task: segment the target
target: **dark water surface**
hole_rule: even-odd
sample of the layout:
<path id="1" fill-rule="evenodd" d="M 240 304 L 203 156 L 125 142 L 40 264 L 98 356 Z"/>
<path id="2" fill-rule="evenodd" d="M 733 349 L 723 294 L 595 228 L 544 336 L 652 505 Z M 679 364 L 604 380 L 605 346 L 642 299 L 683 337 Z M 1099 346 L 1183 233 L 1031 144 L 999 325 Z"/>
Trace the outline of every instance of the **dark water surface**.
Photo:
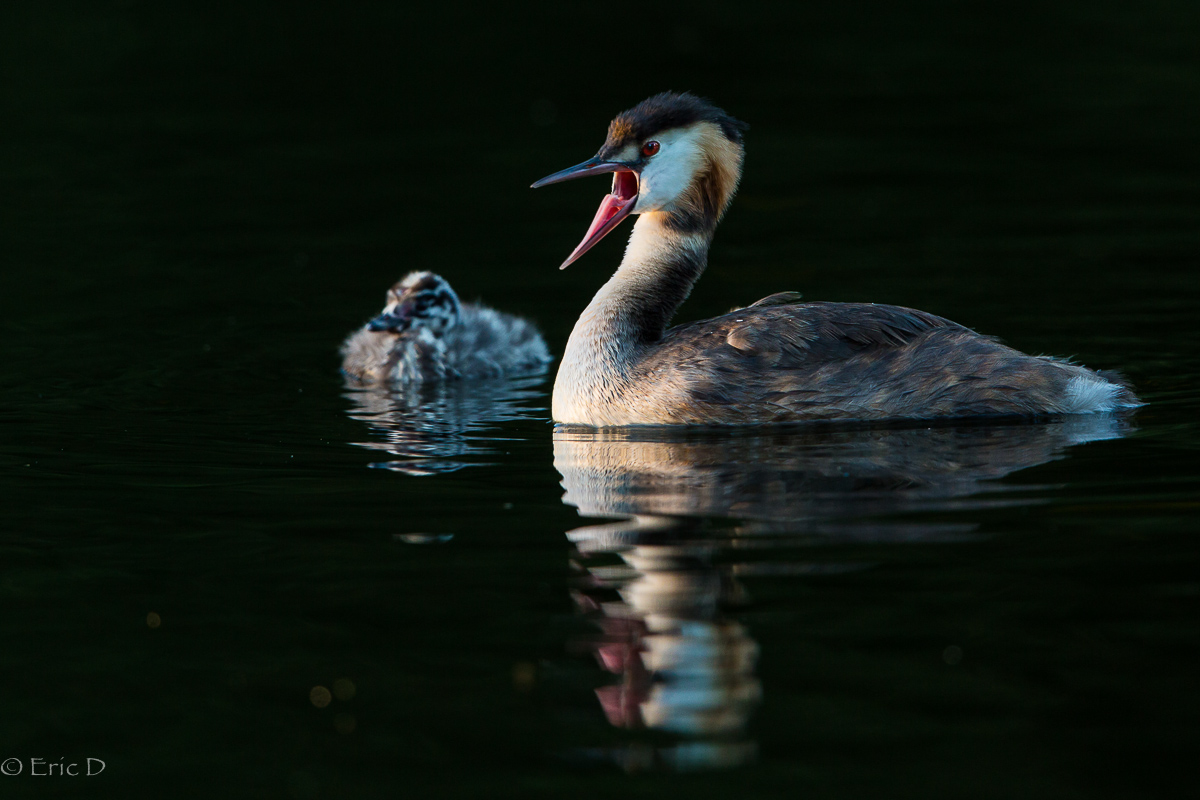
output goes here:
<path id="1" fill-rule="evenodd" d="M 728 6 L 499 9 L 482 17 L 434 7 L 111 3 L 12 4 L 0 12 L 0 229 L 3 233 L 3 533 L 0 537 L 0 635 L 2 796 L 171 797 L 1164 797 L 1192 792 L 1200 737 L 1199 344 L 1200 280 L 1200 9 L 1194 3 L 985 5 Z M 1150 404 L 1134 416 L 1019 425 L 618 434 L 553 429 L 547 418 L 552 377 L 437 388 L 404 396 L 347 389 L 336 371 L 340 339 L 381 307 L 387 286 L 410 268 L 439 270 L 465 295 L 537 319 L 558 354 L 577 314 L 620 257 L 615 235 L 566 272 L 554 269 L 582 234 L 605 188 L 602 180 L 530 193 L 528 182 L 594 153 L 611 114 L 664 87 L 702 92 L 750 123 L 745 181 L 683 318 L 707 317 L 775 291 L 915 306 L 1003 337 L 1014 346 L 1126 372 Z M 81 764 L 90 756 L 107 764 L 95 777 L 32 776 L 32 759 Z"/>

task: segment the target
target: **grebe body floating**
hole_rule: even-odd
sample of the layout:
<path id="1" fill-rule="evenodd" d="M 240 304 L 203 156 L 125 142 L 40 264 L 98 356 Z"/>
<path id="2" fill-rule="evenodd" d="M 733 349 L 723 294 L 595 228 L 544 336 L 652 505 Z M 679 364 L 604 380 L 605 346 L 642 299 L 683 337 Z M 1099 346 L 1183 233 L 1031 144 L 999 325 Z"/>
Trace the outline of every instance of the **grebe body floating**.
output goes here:
<path id="1" fill-rule="evenodd" d="M 476 304 L 462 303 L 445 278 L 431 272 L 412 272 L 389 289 L 385 311 L 348 337 L 341 349 L 344 374 L 363 384 L 397 384 L 529 374 L 542 371 L 552 358 L 537 328 L 527 320 Z"/>
<path id="2" fill-rule="evenodd" d="M 553 417 L 557 422 L 597 426 L 772 423 L 814 420 L 888 420 L 1002 416 L 1038 416 L 1112 411 L 1142 405 L 1126 382 L 1116 374 L 1090 370 L 1062 359 L 1027 355 L 939 316 L 903 307 L 863 303 L 799 302 L 795 292 L 781 293 L 720 317 L 668 328 L 669 322 L 705 268 L 712 235 L 733 196 L 742 173 L 744 125 L 705 100 L 689 94 L 663 93 L 650 98 L 612 120 L 606 141 L 594 158 L 536 182 L 533 188 L 583 176 L 613 173 L 613 184 L 583 239 L 562 266 L 568 266 L 631 214 L 639 215 L 620 266 L 580 316 L 570 337 L 553 390 Z"/>

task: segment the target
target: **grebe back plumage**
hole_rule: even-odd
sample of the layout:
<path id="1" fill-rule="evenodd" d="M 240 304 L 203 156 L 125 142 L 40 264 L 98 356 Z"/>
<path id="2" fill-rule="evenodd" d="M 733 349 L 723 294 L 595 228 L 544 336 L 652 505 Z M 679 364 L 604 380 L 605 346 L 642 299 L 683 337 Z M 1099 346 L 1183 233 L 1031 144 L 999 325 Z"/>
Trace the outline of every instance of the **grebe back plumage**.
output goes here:
<path id="1" fill-rule="evenodd" d="M 1029 356 L 939 316 L 901 307 L 861 303 L 799 302 L 795 293 L 781 293 L 720 317 L 666 328 L 704 269 L 714 229 L 731 201 L 741 176 L 744 125 L 707 101 L 689 94 L 661 93 L 616 116 L 596 157 L 536 182 L 534 187 L 590 175 L 613 173 L 613 183 L 585 237 L 562 266 L 572 263 L 630 214 L 639 214 L 620 266 L 583 312 L 570 337 L 554 387 L 553 416 L 556 421 L 601 427 L 647 424 L 751 424 L 813 420 L 872 420 L 994 416 L 1036 416 L 1110 411 L 1142 405 L 1122 378 L 1053 358 Z"/>

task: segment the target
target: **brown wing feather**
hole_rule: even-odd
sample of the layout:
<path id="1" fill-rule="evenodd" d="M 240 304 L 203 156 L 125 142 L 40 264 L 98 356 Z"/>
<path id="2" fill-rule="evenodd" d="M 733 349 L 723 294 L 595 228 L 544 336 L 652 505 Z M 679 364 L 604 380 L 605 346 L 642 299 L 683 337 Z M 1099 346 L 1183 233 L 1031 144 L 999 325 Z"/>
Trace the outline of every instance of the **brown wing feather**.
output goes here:
<path id="1" fill-rule="evenodd" d="M 677 391 L 679 420 L 735 422 L 740 415 L 780 419 L 929 417 L 950 414 L 1028 414 L 1033 409 L 1050 407 L 1073 373 L 1061 362 L 1028 356 L 944 318 L 907 308 L 877 304 L 787 303 L 754 306 L 712 319 L 670 329 L 642 365 L 645 374 L 670 383 Z"/>
<path id="2" fill-rule="evenodd" d="M 850 357 L 869 349 L 898 347 L 931 330 L 943 327 L 966 331 L 962 326 L 931 314 L 901 307 L 871 304 L 769 302 L 780 295 L 773 295 L 747 308 L 717 318 L 675 328 L 667 332 L 662 343 L 664 347 L 686 351 L 705 349 L 699 342 L 719 337 L 745 357 L 764 359 L 780 369 L 793 369 L 803 365 Z"/>
<path id="3" fill-rule="evenodd" d="M 798 304 L 802 298 L 802 293 L 791 291 L 786 291 L 773 294 L 759 300 L 749 306 L 749 308 L 757 308 L 773 306 Z"/>

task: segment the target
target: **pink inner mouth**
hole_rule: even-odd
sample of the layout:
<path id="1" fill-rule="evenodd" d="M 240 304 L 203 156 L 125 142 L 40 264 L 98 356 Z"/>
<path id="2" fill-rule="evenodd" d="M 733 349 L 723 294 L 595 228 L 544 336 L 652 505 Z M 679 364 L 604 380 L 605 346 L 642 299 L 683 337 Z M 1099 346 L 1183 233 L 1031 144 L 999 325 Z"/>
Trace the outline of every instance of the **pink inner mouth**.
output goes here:
<path id="1" fill-rule="evenodd" d="M 605 196 L 584 238 L 584 243 L 589 240 L 603 227 L 609 223 L 627 207 L 637 196 L 637 179 L 635 173 L 628 171 L 614 172 L 612 192 Z"/>
<path id="2" fill-rule="evenodd" d="M 614 172 L 612 192 L 605 196 L 583 240 L 562 266 L 564 268 L 579 257 L 614 228 L 626 216 L 630 213 L 638 195 L 638 179 L 634 172 L 626 170 Z"/>

